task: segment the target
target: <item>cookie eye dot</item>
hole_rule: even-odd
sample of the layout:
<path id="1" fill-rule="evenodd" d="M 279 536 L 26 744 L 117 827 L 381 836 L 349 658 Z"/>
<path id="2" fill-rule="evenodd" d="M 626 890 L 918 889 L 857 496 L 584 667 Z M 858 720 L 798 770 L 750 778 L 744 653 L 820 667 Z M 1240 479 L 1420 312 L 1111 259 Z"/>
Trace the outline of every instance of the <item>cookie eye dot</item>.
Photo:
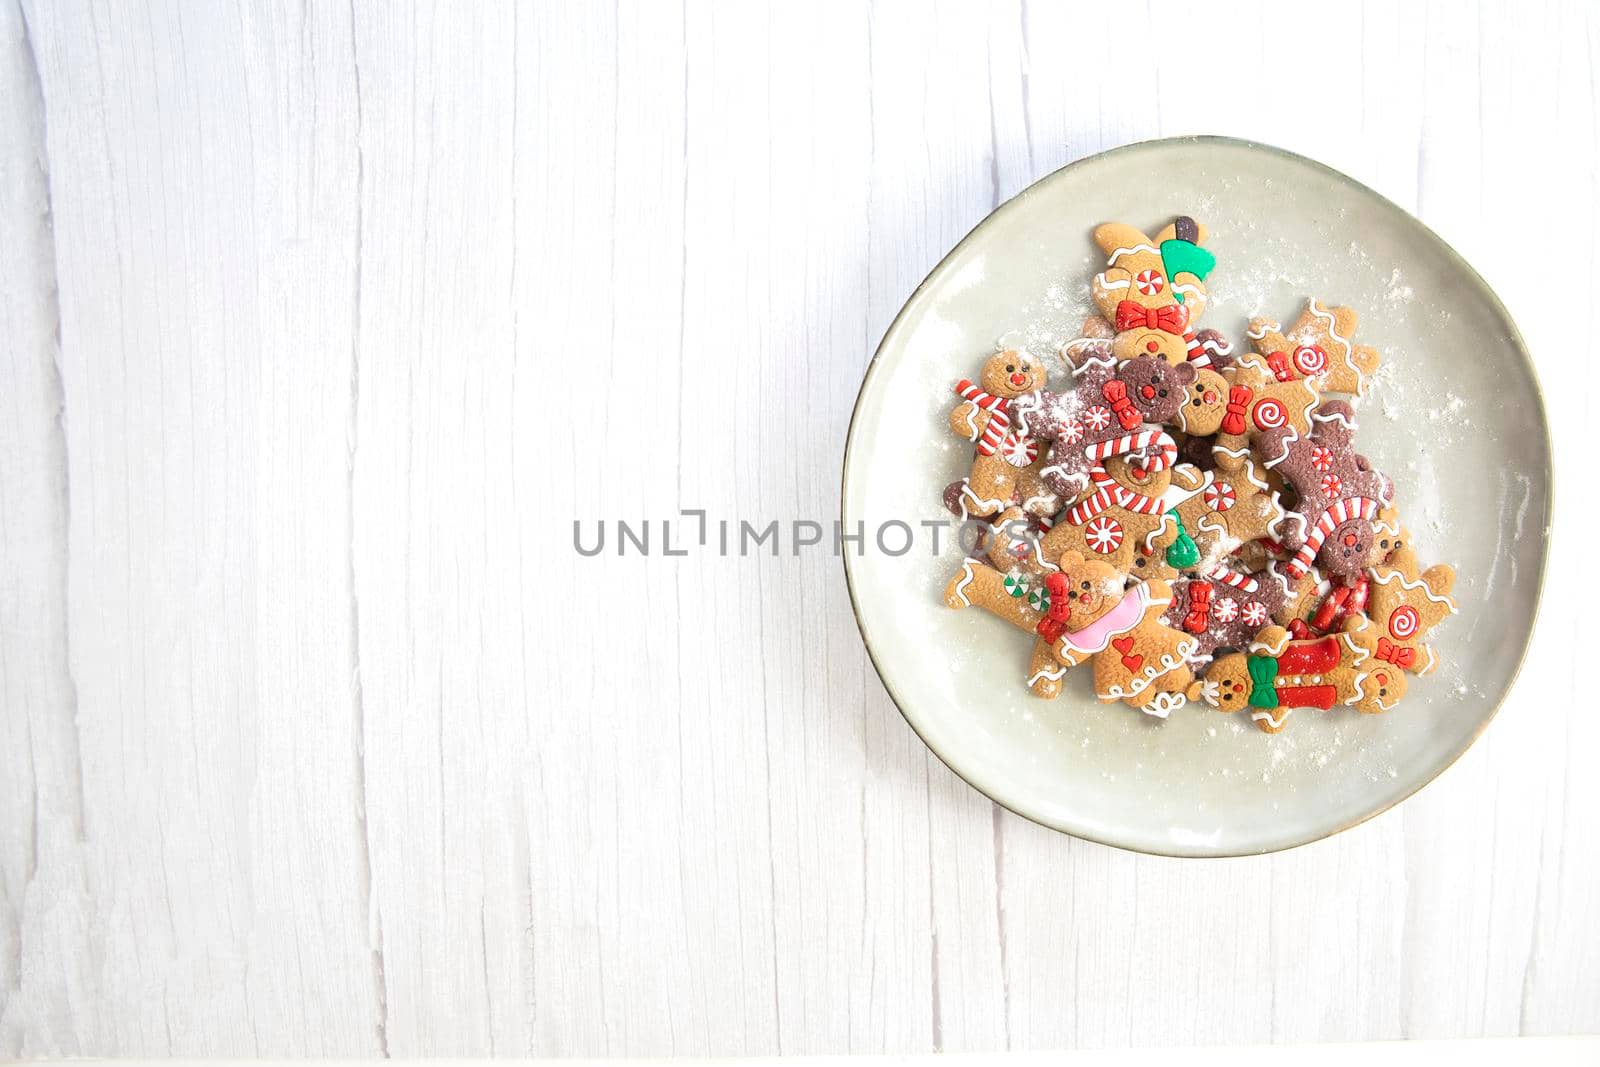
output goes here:
<path id="1" fill-rule="evenodd" d="M 1006 364 L 1006 373 L 1013 373 L 1015 370 L 1015 366 L 1011 364 Z"/>
<path id="2" fill-rule="evenodd" d="M 1162 397 L 1166 397 L 1169 395 L 1169 391 L 1165 388 L 1159 388 L 1158 391 L 1158 396 Z"/>
<path id="3" fill-rule="evenodd" d="M 1080 588 L 1086 591 L 1090 589 L 1090 582 L 1086 581 L 1080 582 Z"/>

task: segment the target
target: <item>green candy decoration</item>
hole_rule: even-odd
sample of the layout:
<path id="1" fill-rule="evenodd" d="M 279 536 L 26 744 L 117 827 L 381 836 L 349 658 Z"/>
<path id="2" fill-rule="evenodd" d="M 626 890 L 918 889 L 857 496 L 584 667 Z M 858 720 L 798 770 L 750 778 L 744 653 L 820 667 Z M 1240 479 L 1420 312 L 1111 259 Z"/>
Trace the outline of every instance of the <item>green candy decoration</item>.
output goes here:
<path id="1" fill-rule="evenodd" d="M 1279 701 L 1274 685 L 1278 670 L 1278 662 L 1274 657 L 1253 655 L 1247 658 L 1247 668 L 1252 686 L 1248 702 L 1252 706 L 1270 710 L 1277 708 Z"/>
<path id="2" fill-rule="evenodd" d="M 1175 508 L 1167 513 L 1177 524 L 1179 534 L 1177 540 L 1166 549 L 1165 558 L 1169 566 L 1181 571 L 1194 567 L 1199 561 L 1198 547 L 1193 539 L 1187 532 L 1178 513 Z"/>
<path id="3" fill-rule="evenodd" d="M 1189 241 L 1174 238 L 1161 242 L 1160 254 L 1169 280 L 1181 273 L 1191 273 L 1203 281 L 1215 266 L 1215 257 L 1207 250 Z M 1184 303 L 1184 294 L 1174 290 L 1174 295 L 1180 303 Z"/>

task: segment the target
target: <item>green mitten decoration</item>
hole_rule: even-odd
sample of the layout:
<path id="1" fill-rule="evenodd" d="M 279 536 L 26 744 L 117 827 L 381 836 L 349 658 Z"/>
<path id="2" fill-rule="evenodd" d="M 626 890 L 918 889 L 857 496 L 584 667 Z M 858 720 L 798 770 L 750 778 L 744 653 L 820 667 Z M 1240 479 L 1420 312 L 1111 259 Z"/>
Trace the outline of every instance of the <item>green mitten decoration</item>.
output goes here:
<path id="1" fill-rule="evenodd" d="M 1199 561 L 1198 546 L 1185 529 L 1176 509 L 1167 513 L 1177 524 L 1179 534 L 1177 540 L 1166 549 L 1165 557 L 1169 566 L 1181 571 L 1194 567 Z"/>
<path id="2" fill-rule="evenodd" d="M 1160 252 L 1165 270 L 1169 279 L 1187 271 L 1203 281 L 1215 266 L 1215 257 L 1207 250 L 1191 242 L 1179 239 L 1169 239 L 1161 243 Z M 1183 302 L 1183 293 L 1174 291 L 1179 302 Z"/>

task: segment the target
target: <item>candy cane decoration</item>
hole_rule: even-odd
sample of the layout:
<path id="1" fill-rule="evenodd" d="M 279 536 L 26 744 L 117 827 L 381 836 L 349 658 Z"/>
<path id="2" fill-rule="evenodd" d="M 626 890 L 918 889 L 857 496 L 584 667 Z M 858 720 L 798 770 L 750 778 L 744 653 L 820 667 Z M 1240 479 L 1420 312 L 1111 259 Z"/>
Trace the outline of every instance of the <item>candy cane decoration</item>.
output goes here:
<path id="1" fill-rule="evenodd" d="M 1205 571 L 1205 578 L 1224 583 L 1245 593 L 1255 593 L 1258 589 L 1258 582 L 1248 575 L 1219 564 Z"/>
<path id="2" fill-rule="evenodd" d="M 1293 559 L 1285 566 L 1290 577 L 1297 579 L 1305 574 L 1328 536 L 1341 524 L 1355 518 L 1372 520 L 1381 506 L 1371 498 L 1353 497 L 1338 501 L 1325 511 Z"/>
<path id="3" fill-rule="evenodd" d="M 1009 403 L 1007 399 L 990 394 L 980 389 L 968 379 L 961 379 L 954 387 L 954 392 L 965 401 L 971 402 L 978 408 L 991 414 L 981 436 L 976 441 L 976 451 L 981 455 L 993 455 L 1000 446 L 1010 428 Z M 969 415 L 969 425 L 973 424 Z"/>
<path id="4" fill-rule="evenodd" d="M 1163 513 L 1163 499 L 1138 493 L 1124 486 L 1115 480 L 1103 466 L 1097 464 L 1089 473 L 1090 479 L 1102 492 L 1109 493 L 1116 505 L 1139 514 L 1154 515 Z"/>
<path id="5" fill-rule="evenodd" d="M 1087 458 L 1100 465 L 1108 457 L 1156 448 L 1156 453 L 1148 457 L 1140 467 L 1147 473 L 1169 469 L 1177 460 L 1177 448 L 1174 440 L 1163 430 L 1146 430 L 1102 442 L 1085 448 L 1084 453 Z"/>

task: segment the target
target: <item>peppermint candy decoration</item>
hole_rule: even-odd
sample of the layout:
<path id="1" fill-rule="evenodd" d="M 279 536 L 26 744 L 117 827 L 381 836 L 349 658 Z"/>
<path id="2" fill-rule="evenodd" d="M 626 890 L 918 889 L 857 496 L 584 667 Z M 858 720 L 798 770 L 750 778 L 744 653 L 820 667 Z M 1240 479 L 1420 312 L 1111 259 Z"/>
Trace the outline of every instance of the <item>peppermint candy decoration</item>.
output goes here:
<path id="1" fill-rule="evenodd" d="M 1094 551 L 1101 554 L 1110 554 L 1119 548 L 1123 540 L 1123 530 L 1121 524 L 1111 517 L 1102 515 L 1090 522 L 1086 530 L 1086 540 L 1089 547 Z"/>
<path id="2" fill-rule="evenodd" d="M 1298 346 L 1291 357 L 1295 367 L 1302 375 L 1311 376 L 1322 374 L 1327 368 L 1328 362 L 1326 353 L 1321 347 L 1313 346 Z"/>
<path id="3" fill-rule="evenodd" d="M 1154 295 L 1163 289 L 1165 282 L 1163 275 L 1158 271 L 1147 269 L 1139 273 L 1134 280 L 1139 292 L 1144 295 Z"/>
<path id="4" fill-rule="evenodd" d="M 1227 599 L 1219 599 L 1214 602 L 1211 611 L 1213 616 L 1221 623 L 1230 623 L 1238 617 L 1239 607 L 1235 601 Z"/>
<path id="5" fill-rule="evenodd" d="M 1214 482 L 1204 490 L 1203 499 L 1207 507 L 1213 511 L 1224 512 L 1235 506 L 1237 499 L 1235 490 L 1232 486 L 1222 482 Z"/>
<path id="6" fill-rule="evenodd" d="M 1390 634 L 1397 640 L 1407 640 L 1416 635 L 1420 628 L 1420 620 L 1419 615 L 1415 608 L 1408 605 L 1399 608 L 1392 614 L 1388 626 Z"/>
<path id="7" fill-rule="evenodd" d="M 1110 409 L 1102 405 L 1096 405 L 1087 409 L 1082 416 L 1082 421 L 1087 428 L 1097 431 L 1103 430 L 1109 426 L 1112 416 Z"/>
<path id="8" fill-rule="evenodd" d="M 1285 424 L 1287 416 L 1284 406 L 1275 398 L 1267 397 L 1259 401 L 1255 406 L 1252 412 L 1252 418 L 1258 428 L 1266 430 L 1278 428 Z"/>
<path id="9" fill-rule="evenodd" d="M 1014 467 L 1025 468 L 1037 459 L 1039 448 L 1038 444 L 1030 438 L 1016 435 L 1008 435 L 1001 444 L 999 451 L 1005 462 Z"/>
<path id="10" fill-rule="evenodd" d="M 1310 462 L 1315 469 L 1321 471 L 1328 471 L 1332 469 L 1335 459 L 1332 450 L 1324 446 L 1317 446 L 1311 451 Z"/>
<path id="11" fill-rule="evenodd" d="M 1337 474 L 1330 473 L 1324 476 L 1320 483 L 1320 489 L 1327 497 L 1337 497 L 1342 489 L 1342 481 Z"/>
<path id="12" fill-rule="evenodd" d="M 1081 420 L 1075 419 L 1066 424 L 1060 431 L 1059 438 L 1069 444 L 1075 444 L 1082 440 L 1085 434 L 1085 429 Z"/>
<path id="13" fill-rule="evenodd" d="M 1050 597 L 1047 587 L 1039 586 L 1029 590 L 1027 596 L 1029 606 L 1040 612 L 1048 612 L 1050 605 Z"/>
<path id="14" fill-rule="evenodd" d="M 1256 627 L 1264 625 L 1267 620 L 1268 614 L 1267 610 L 1261 602 L 1252 600 L 1246 604 L 1243 610 L 1244 621 L 1249 625 Z"/>
<path id="15" fill-rule="evenodd" d="M 1006 592 L 1013 598 L 1021 598 L 1028 593 L 1028 584 L 1026 579 L 1018 575 L 1006 574 L 1003 584 Z"/>

